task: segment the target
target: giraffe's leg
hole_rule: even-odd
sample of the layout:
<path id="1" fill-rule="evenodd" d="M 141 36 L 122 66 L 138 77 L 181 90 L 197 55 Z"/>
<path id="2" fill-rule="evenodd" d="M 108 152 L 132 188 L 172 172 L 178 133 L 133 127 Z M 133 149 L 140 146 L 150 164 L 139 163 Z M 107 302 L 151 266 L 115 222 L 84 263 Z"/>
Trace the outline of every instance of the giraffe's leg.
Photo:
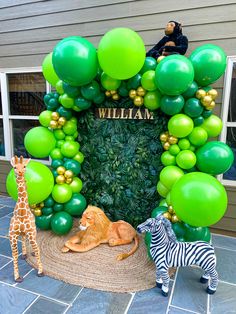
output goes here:
<path id="1" fill-rule="evenodd" d="M 28 235 L 29 241 L 35 254 L 36 260 L 37 258 L 38 270 L 38 276 L 40 277 L 44 276 L 43 271 L 40 255 L 40 251 L 36 241 L 36 232 L 30 232 L 32 233 L 28 233 Z"/>
<path id="2" fill-rule="evenodd" d="M 170 280 L 169 276 L 168 269 L 164 270 L 164 269 L 160 271 L 160 274 L 163 281 L 162 288 L 161 287 L 162 291 L 162 295 L 164 296 L 168 296 L 169 286 L 169 280 Z"/>
<path id="3" fill-rule="evenodd" d="M 22 235 L 22 254 L 21 258 L 24 259 L 26 259 L 27 255 L 26 244 L 26 236 L 24 235 Z"/>
<path id="4" fill-rule="evenodd" d="M 14 280 L 19 283 L 23 281 L 23 278 L 19 276 L 18 261 L 18 249 L 17 245 L 18 235 L 14 234 L 12 235 L 10 235 L 10 242 L 12 253 L 13 258 L 14 274 Z"/>
<path id="5" fill-rule="evenodd" d="M 162 280 L 160 271 L 157 269 L 156 270 L 156 286 L 159 288 L 163 287 L 162 286 L 163 281 Z"/>

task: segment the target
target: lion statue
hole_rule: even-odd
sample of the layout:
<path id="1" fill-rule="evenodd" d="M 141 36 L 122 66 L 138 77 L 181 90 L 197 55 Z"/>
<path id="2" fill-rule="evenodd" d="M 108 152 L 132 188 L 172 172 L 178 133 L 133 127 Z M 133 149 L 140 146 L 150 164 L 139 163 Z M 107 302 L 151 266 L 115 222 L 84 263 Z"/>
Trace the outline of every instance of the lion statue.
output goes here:
<path id="1" fill-rule="evenodd" d="M 124 221 L 120 220 L 116 222 L 111 222 L 105 214 L 100 208 L 93 206 L 89 205 L 84 212 L 80 221 L 80 231 L 66 241 L 61 251 L 65 253 L 69 251 L 80 252 L 86 252 L 104 243 L 108 243 L 110 246 L 114 246 L 128 244 L 134 240 L 135 243 L 133 248 L 128 252 L 117 255 L 117 260 L 122 260 L 135 253 L 138 247 L 139 243 L 139 239 L 137 234 L 134 228 L 128 223 Z"/>

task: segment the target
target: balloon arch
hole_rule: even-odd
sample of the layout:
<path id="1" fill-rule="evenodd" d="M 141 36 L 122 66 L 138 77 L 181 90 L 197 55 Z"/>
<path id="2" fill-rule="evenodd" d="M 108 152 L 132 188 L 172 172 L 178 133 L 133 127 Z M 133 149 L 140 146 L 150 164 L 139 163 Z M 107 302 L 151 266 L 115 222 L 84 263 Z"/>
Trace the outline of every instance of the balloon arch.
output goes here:
<path id="1" fill-rule="evenodd" d="M 169 116 L 168 130 L 164 130 L 160 137 L 164 150 L 161 156 L 163 166 L 157 186 L 157 191 L 163 198 L 158 207 L 148 214 L 153 217 L 159 213 L 170 219 L 179 240 L 210 240 L 210 234 L 207 226 L 214 224 L 223 216 L 227 207 L 227 197 L 225 189 L 214 176 L 226 172 L 233 164 L 233 153 L 226 144 L 216 141 L 207 142 L 209 138 L 218 136 L 222 128 L 222 120 L 212 113 L 218 92 L 209 85 L 214 82 L 224 73 L 226 62 L 226 55 L 220 47 L 213 45 L 204 45 L 194 50 L 188 58 L 181 55 L 173 55 L 166 57 L 159 57 L 157 61 L 151 57 L 145 57 L 145 46 L 140 36 L 130 28 L 116 28 L 106 33 L 101 39 L 97 50 L 88 40 L 76 36 L 65 38 L 56 45 L 52 53 L 46 56 L 42 66 L 45 79 L 57 90 L 44 96 L 44 101 L 47 109 L 40 114 L 39 119 L 41 126 L 33 128 L 26 134 L 24 142 L 27 151 L 36 158 L 43 158 L 48 156 L 52 158 L 52 172 L 39 162 L 31 161 L 27 167 L 26 176 L 30 203 L 36 217 L 36 223 L 38 227 L 45 230 L 49 229 L 58 234 L 66 234 L 72 227 L 72 216 L 79 217 L 86 207 L 86 198 L 81 194 L 82 182 L 78 176 L 85 156 L 80 152 L 80 145 L 76 140 L 78 136 L 77 119 L 73 115 L 73 111 L 78 113 L 104 101 L 108 97 L 115 101 L 128 96 L 138 108 L 143 106 L 151 111 L 160 110 Z M 13 198 L 17 199 L 17 193 L 14 175 L 11 171 L 7 179 L 7 190 Z"/>

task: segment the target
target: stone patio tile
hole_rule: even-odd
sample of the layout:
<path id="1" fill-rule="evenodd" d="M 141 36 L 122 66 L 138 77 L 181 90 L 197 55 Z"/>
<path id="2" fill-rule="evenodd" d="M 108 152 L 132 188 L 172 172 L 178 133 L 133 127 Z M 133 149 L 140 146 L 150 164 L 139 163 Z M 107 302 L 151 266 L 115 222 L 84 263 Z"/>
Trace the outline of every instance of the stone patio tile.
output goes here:
<path id="1" fill-rule="evenodd" d="M 8 214 L 12 213 L 13 209 L 13 208 L 5 206 L 4 206 L 0 208 L 0 218 L 1 218 L 8 215 Z"/>
<path id="2" fill-rule="evenodd" d="M 236 238 L 232 237 L 224 236 L 213 234 L 212 237 L 212 242 L 213 246 L 223 248 L 231 249 L 236 251 Z"/>
<path id="3" fill-rule="evenodd" d="M 39 297 L 28 309 L 25 313 L 26 314 L 60 314 L 64 313 L 64 312 L 68 306 L 61 303 L 54 302 L 54 301 L 43 297 Z"/>
<path id="4" fill-rule="evenodd" d="M 13 274 L 14 276 L 13 262 L 10 263 L 5 266 L 5 267 L 0 270 L 0 281 L 11 284 L 15 284 L 14 278 Z M 19 257 L 18 263 L 19 271 L 21 277 L 25 276 L 32 268 L 25 260 L 23 260 Z"/>
<path id="5" fill-rule="evenodd" d="M 9 239 L 7 238 L 1 237 L 0 235 L 0 254 L 8 257 L 12 257 L 12 255 Z M 19 254 L 22 252 L 21 243 L 22 242 L 18 241 L 18 250 Z"/>
<path id="6" fill-rule="evenodd" d="M 12 260 L 11 258 L 4 256 L 0 255 L 0 269 Z"/>
<path id="7" fill-rule="evenodd" d="M 210 309 L 212 314 L 221 314 L 225 313 L 230 314 L 236 313 L 236 286 L 225 283 L 219 282 L 219 285 L 216 292 L 212 297 L 211 295 Z"/>
<path id="8" fill-rule="evenodd" d="M 219 277 L 220 280 L 235 284 L 236 284 L 236 251 L 231 251 L 227 249 L 217 248 L 216 246 L 215 250 L 217 258 L 217 269 Z"/>
<path id="9" fill-rule="evenodd" d="M 4 236 L 8 236 L 10 223 L 11 218 L 7 216 L 6 216 L 0 219 L 0 235 Z"/>
<path id="10" fill-rule="evenodd" d="M 4 205 L 14 208 L 16 203 L 16 201 L 9 197 L 2 197 L 1 195 L 0 200 L 0 205 Z"/>

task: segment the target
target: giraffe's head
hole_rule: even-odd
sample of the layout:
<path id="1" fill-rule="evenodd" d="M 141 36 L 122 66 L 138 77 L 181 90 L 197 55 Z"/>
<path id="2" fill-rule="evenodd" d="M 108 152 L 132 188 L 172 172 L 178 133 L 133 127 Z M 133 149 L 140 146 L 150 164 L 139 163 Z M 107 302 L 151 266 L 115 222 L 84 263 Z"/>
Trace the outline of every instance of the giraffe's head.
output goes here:
<path id="1" fill-rule="evenodd" d="M 25 170 L 26 172 L 26 167 L 29 162 L 32 159 L 25 159 L 24 161 L 23 156 L 20 156 L 20 158 L 16 157 L 18 156 L 13 156 L 15 157 L 12 157 L 11 161 L 11 165 L 13 166 L 15 174 L 19 176 L 24 176 Z"/>

